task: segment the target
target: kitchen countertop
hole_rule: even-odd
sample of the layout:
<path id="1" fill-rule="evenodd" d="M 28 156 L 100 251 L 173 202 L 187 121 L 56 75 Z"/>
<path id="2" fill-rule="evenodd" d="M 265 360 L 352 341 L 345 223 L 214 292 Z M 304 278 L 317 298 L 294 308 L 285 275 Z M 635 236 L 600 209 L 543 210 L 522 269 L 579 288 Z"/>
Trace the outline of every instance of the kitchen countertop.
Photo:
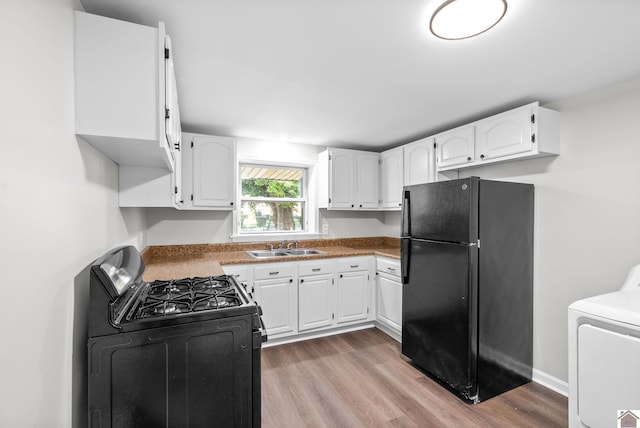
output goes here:
<path id="1" fill-rule="evenodd" d="M 400 238 L 374 237 L 372 238 L 354 238 L 311 240 L 299 240 L 299 248 L 311 248 L 325 252 L 323 254 L 300 256 L 292 256 L 257 259 L 247 255 L 246 250 L 267 249 L 268 244 L 272 244 L 277 248 L 280 241 L 264 242 L 178 245 L 168 246 L 150 246 L 141 253 L 146 267 L 142 278 L 146 281 L 177 279 L 199 276 L 212 276 L 225 274 L 222 266 L 236 264 L 253 264 L 296 261 L 366 255 L 382 256 L 400 260 Z"/>

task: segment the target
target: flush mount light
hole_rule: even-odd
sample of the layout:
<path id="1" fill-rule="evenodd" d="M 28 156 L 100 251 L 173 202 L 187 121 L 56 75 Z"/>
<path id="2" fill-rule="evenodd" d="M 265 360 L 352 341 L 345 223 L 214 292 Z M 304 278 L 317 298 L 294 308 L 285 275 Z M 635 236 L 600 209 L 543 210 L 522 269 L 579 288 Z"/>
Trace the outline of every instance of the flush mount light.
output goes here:
<path id="1" fill-rule="evenodd" d="M 475 36 L 484 32 L 496 25 L 506 13 L 507 7 L 506 0 L 448 0 L 439 6 L 434 13 L 430 22 L 430 30 L 437 37 L 448 40 L 454 40 L 463 39 Z"/>

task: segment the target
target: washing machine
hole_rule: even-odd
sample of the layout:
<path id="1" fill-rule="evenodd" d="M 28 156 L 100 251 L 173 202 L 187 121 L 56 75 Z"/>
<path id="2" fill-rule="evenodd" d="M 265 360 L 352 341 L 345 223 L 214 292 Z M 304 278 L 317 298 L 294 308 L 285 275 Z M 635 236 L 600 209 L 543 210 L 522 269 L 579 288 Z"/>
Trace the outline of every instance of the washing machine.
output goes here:
<path id="1" fill-rule="evenodd" d="M 577 301 L 570 305 L 568 309 L 569 339 L 569 403 L 568 416 L 569 428 L 602 428 L 624 426 L 619 423 L 618 418 L 637 417 L 640 425 L 640 265 L 636 265 L 629 273 L 621 290 Z"/>

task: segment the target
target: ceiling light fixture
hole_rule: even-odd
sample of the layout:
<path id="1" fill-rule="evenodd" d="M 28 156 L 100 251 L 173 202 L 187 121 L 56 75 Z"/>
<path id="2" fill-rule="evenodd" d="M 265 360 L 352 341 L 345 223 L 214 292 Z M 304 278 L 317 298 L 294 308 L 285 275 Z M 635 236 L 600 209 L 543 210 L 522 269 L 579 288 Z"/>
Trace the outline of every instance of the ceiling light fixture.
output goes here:
<path id="1" fill-rule="evenodd" d="M 506 12 L 507 8 L 506 0 L 447 0 L 437 8 L 431 18 L 430 25 L 431 32 L 437 37 L 448 40 L 456 40 L 469 38 L 485 32 L 494 26 L 502 19 Z"/>

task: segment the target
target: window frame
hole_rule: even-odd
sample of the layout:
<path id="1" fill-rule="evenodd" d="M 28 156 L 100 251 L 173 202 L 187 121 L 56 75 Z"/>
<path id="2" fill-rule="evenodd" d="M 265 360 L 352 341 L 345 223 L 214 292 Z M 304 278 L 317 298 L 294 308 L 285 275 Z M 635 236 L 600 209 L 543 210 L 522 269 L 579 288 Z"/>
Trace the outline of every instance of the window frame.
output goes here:
<path id="1" fill-rule="evenodd" d="M 284 162 L 272 162 L 246 159 L 238 162 L 237 185 L 237 203 L 236 218 L 234 222 L 234 237 L 238 238 L 247 237 L 256 238 L 260 237 L 271 238 L 280 238 L 286 235 L 307 235 L 313 232 L 310 227 L 310 218 L 311 202 L 309 196 L 311 190 L 309 180 L 311 173 L 309 165 L 303 165 Z M 280 231 L 276 230 L 260 231 L 244 231 L 241 227 L 241 219 L 239 213 L 242 209 L 243 203 L 248 201 L 263 202 L 298 202 L 302 204 L 302 214 L 301 223 L 304 227 L 300 230 L 286 230 Z M 281 169 L 298 170 L 302 172 L 301 180 L 302 184 L 300 189 L 301 197 L 297 198 L 255 197 L 244 197 L 242 190 L 242 168 L 246 166 L 260 168 Z"/>

